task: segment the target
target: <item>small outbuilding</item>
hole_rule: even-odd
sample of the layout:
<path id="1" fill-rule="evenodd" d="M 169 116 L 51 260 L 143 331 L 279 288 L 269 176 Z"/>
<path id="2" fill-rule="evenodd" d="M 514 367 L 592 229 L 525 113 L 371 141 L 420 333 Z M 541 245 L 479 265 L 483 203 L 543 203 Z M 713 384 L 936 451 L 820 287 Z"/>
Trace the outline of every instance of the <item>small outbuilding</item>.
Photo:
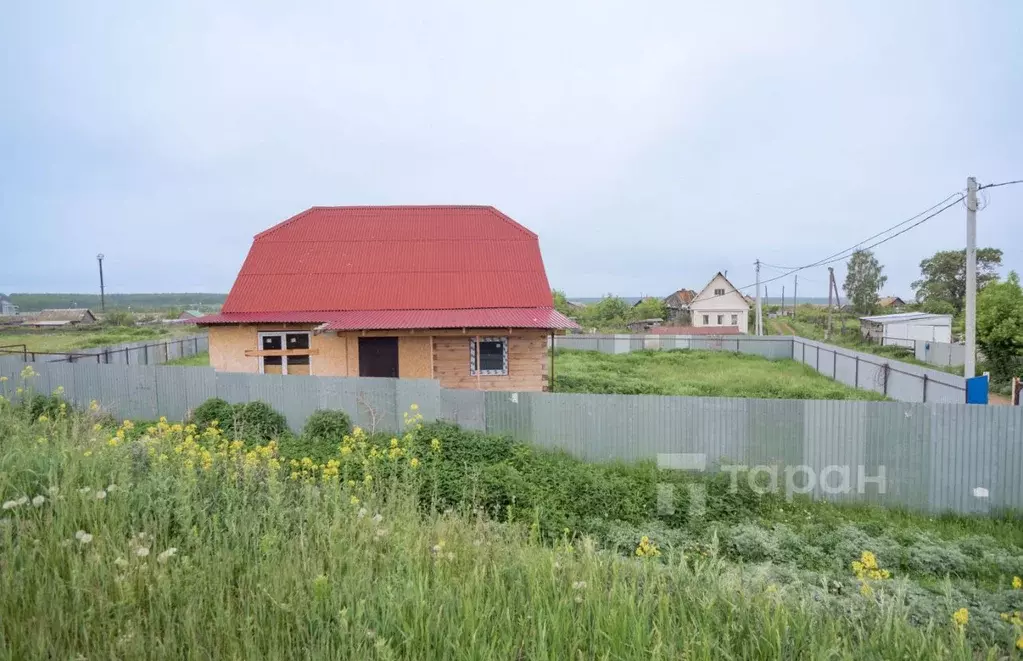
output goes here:
<path id="1" fill-rule="evenodd" d="M 921 313 L 900 313 L 896 314 L 860 317 L 861 331 L 862 336 L 869 341 L 884 345 L 892 345 L 913 348 L 917 340 L 948 343 L 952 342 L 951 331 L 952 315 Z"/>
<path id="2" fill-rule="evenodd" d="M 64 327 L 94 324 L 97 320 L 89 308 L 70 308 L 68 309 L 46 309 L 32 315 L 26 320 L 24 325 L 43 328 L 52 327 Z"/>

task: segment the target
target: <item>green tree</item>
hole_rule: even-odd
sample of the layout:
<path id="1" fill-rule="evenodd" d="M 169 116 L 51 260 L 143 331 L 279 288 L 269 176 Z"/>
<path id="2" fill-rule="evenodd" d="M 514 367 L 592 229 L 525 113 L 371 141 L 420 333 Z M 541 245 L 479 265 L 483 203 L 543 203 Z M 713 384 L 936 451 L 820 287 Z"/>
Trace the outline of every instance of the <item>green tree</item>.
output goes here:
<path id="1" fill-rule="evenodd" d="M 847 273 L 843 287 L 847 298 L 851 303 L 855 312 L 862 314 L 871 314 L 876 309 L 880 291 L 887 281 L 887 277 L 883 275 L 883 269 L 872 252 L 868 250 L 857 250 L 851 256 L 847 264 Z"/>
<path id="2" fill-rule="evenodd" d="M 625 300 L 612 294 L 608 294 L 595 304 L 586 306 L 579 313 L 579 320 L 582 325 L 596 327 L 602 329 L 624 329 L 631 308 Z"/>
<path id="3" fill-rule="evenodd" d="M 965 304 L 966 280 L 965 249 L 964 250 L 940 251 L 931 257 L 920 261 L 921 279 L 911 283 L 918 301 L 922 303 L 941 301 L 949 303 L 957 314 L 963 311 Z M 997 270 L 1002 260 L 1002 250 L 990 247 L 977 249 L 977 286 L 979 291 L 998 279 Z"/>
<path id="4" fill-rule="evenodd" d="M 555 309 L 563 314 L 567 316 L 572 312 L 565 294 L 563 291 L 556 289 L 552 289 L 552 295 Z"/>
<path id="5" fill-rule="evenodd" d="M 638 302 L 631 310 L 630 315 L 630 320 L 657 319 L 665 319 L 667 315 L 667 309 L 662 299 L 659 298 L 647 297 Z"/>
<path id="6" fill-rule="evenodd" d="M 1017 273 L 1012 271 L 1006 281 L 988 284 L 978 295 L 977 304 L 977 343 L 987 360 L 994 381 L 1004 381 L 1010 379 L 1023 353 L 1023 291 Z"/>

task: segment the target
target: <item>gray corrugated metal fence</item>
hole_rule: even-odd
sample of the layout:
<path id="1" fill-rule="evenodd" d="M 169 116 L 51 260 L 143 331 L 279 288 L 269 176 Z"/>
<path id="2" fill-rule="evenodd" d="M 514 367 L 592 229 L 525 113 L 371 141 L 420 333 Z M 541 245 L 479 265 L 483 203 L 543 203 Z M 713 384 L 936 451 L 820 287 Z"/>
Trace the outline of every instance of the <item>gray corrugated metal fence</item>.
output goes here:
<path id="1" fill-rule="evenodd" d="M 743 335 L 711 336 L 655 335 L 572 335 L 555 337 L 556 348 L 597 351 L 614 354 L 651 349 L 699 349 L 737 352 L 762 356 L 772 360 L 791 359 L 804 363 L 822 374 L 852 387 L 879 392 L 894 400 L 906 402 L 965 402 L 965 379 L 956 375 L 800 337 L 786 336 L 749 336 Z"/>
<path id="2" fill-rule="evenodd" d="M 947 366 L 960 366 L 965 364 L 965 345 L 923 340 L 915 340 L 914 353 L 917 360 L 936 365 Z"/>
<path id="3" fill-rule="evenodd" d="M 297 432 L 316 408 L 343 409 L 361 426 L 375 430 L 398 430 L 404 413 L 415 403 L 426 420 L 448 419 L 468 428 L 512 435 L 519 440 L 566 451 L 589 460 L 640 460 L 666 455 L 702 456 L 708 468 L 722 464 L 787 467 L 832 477 L 810 489 L 816 497 L 880 503 L 933 511 L 984 512 L 1002 508 L 1023 508 L 1023 407 L 979 406 L 965 404 L 752 399 L 631 395 L 485 392 L 443 389 L 437 381 L 218 373 L 209 368 L 55 363 L 32 364 L 38 375 L 28 382 L 40 393 L 64 386 L 66 398 L 82 408 L 95 399 L 119 418 L 152 419 L 161 415 L 179 421 L 205 400 L 216 395 L 230 402 L 265 401 L 286 415 L 292 428 Z M 863 359 L 855 369 L 858 357 L 809 342 L 800 342 L 801 361 L 844 378 L 851 373 L 863 384 L 877 381 L 879 368 Z M 15 357 L 0 358 L 0 376 L 7 376 L 0 392 L 12 397 L 25 364 Z M 842 470 L 854 490 L 849 493 L 830 493 Z M 885 491 L 863 481 L 883 473 L 887 479 Z M 889 388 L 912 388 L 911 382 L 891 381 Z"/>

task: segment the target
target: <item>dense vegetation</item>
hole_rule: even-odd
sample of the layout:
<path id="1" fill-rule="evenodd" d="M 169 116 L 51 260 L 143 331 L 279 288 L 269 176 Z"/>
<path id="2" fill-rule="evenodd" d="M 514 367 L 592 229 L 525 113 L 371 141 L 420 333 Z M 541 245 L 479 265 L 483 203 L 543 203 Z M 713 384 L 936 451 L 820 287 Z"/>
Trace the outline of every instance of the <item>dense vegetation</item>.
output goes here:
<path id="1" fill-rule="evenodd" d="M 1023 528 L 1011 520 L 916 516 L 900 512 L 792 502 L 714 477 L 698 478 L 645 465 L 595 465 L 444 424 L 427 425 L 411 410 L 406 432 L 396 435 L 345 430 L 346 418 L 335 413 L 318 414 L 308 431 L 330 458 L 317 460 L 286 454 L 284 438 L 259 444 L 230 436 L 212 418 L 191 424 L 111 422 L 98 405 L 82 415 L 62 406 L 58 396 L 37 398 L 45 407 L 0 402 L 0 558 L 0 647 L 9 658 L 293 658 L 411 659 L 566 658 L 969 658 L 1015 654 L 1022 625 L 1023 591 L 1014 588 L 1014 577 L 1023 572 Z M 657 516 L 658 484 L 675 484 L 675 514 Z M 694 485 L 706 489 L 705 508 L 691 509 L 686 501 Z"/>
<path id="2" fill-rule="evenodd" d="M 883 399 L 882 394 L 851 388 L 818 373 L 810 367 L 791 360 L 772 361 L 762 357 L 728 352 L 693 350 L 641 351 L 614 355 L 588 351 L 559 350 L 554 355 L 555 392 L 572 392 L 799 399 Z"/>

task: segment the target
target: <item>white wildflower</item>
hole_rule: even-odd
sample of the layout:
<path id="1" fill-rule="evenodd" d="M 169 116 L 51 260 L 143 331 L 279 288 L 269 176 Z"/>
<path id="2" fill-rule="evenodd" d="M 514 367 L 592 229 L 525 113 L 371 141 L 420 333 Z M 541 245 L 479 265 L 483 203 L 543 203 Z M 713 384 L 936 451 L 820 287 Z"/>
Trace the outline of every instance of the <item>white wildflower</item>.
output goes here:
<path id="1" fill-rule="evenodd" d="M 47 489 L 48 493 L 51 497 L 56 497 L 59 493 L 59 488 L 56 486 L 51 486 Z"/>
<path id="2" fill-rule="evenodd" d="M 175 547 L 171 547 L 160 553 L 157 557 L 158 563 L 165 563 L 178 552 Z"/>
<path id="3" fill-rule="evenodd" d="M 580 595 L 576 595 L 575 598 L 575 602 L 578 603 L 582 603 L 583 601 L 583 597 Z"/>
<path id="4" fill-rule="evenodd" d="M 12 500 L 7 501 L 3 502 L 2 507 L 3 510 L 10 510 L 15 508 L 19 505 L 16 501 Z"/>
<path id="5" fill-rule="evenodd" d="M 147 557 L 149 554 L 149 548 L 144 546 L 140 546 L 134 551 L 138 557 Z"/>
<path id="6" fill-rule="evenodd" d="M 441 549 L 442 551 L 442 546 L 438 544 L 439 545 L 434 545 L 431 550 L 434 554 L 440 553 Z"/>
<path id="7" fill-rule="evenodd" d="M 118 558 L 114 560 L 114 564 L 118 567 L 123 569 L 129 565 L 128 561 L 122 557 L 118 557 Z"/>
<path id="8" fill-rule="evenodd" d="M 381 523 L 383 518 L 382 515 L 378 513 L 378 514 L 374 515 L 372 519 L 373 523 Z"/>
<path id="9" fill-rule="evenodd" d="M 41 495 L 38 495 L 33 498 L 31 502 L 34 507 L 41 507 L 45 501 L 45 497 Z"/>
<path id="10" fill-rule="evenodd" d="M 365 517 L 367 513 L 367 509 L 363 507 L 358 510 L 357 514 L 357 518 L 361 519 Z"/>
<path id="11" fill-rule="evenodd" d="M 83 530 L 78 530 L 75 534 L 75 538 L 82 544 L 89 544 L 93 539 L 93 535 L 90 534 Z"/>
<path id="12" fill-rule="evenodd" d="M 79 489 L 79 493 L 87 495 L 87 494 L 91 493 L 92 489 L 93 488 L 86 486 L 88 487 L 83 487 Z"/>
<path id="13" fill-rule="evenodd" d="M 27 496 L 23 495 L 23 496 L 19 497 L 15 502 L 17 506 L 21 506 L 26 504 L 29 502 L 29 498 Z"/>
<path id="14" fill-rule="evenodd" d="M 106 488 L 107 493 L 112 493 L 118 489 L 117 485 L 112 483 Z"/>
<path id="15" fill-rule="evenodd" d="M 584 581 L 577 581 L 572 583 L 572 588 L 576 590 L 582 590 L 586 588 L 588 584 Z"/>
<path id="16" fill-rule="evenodd" d="M 107 495 L 106 491 L 101 489 L 96 492 L 95 497 L 97 500 L 101 500 L 105 499 Z"/>

